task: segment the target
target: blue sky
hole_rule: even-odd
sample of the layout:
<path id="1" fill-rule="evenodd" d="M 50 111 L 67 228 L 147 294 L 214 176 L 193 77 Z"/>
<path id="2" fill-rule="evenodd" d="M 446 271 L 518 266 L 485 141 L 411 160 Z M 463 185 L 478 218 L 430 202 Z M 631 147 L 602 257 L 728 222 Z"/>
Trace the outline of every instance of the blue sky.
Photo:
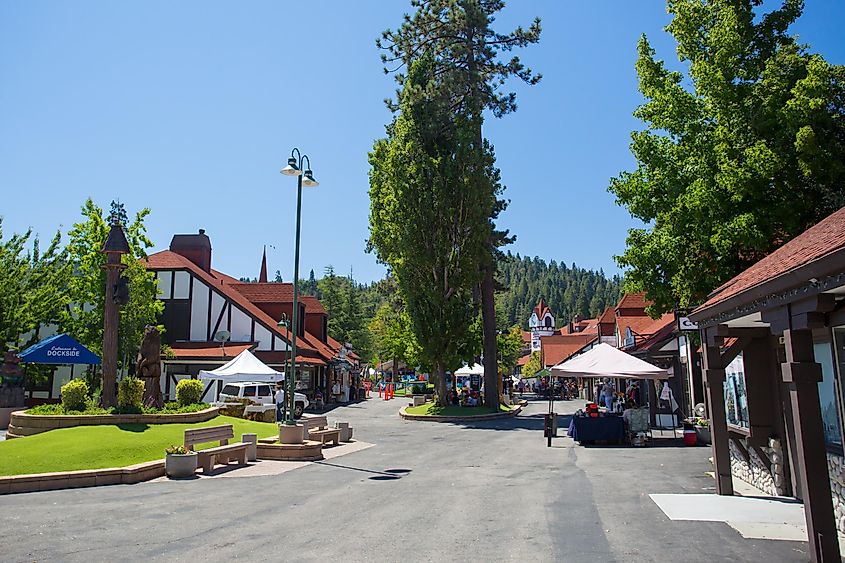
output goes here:
<path id="1" fill-rule="evenodd" d="M 364 281 L 380 278 L 385 270 L 363 251 L 368 230 L 367 153 L 391 117 L 381 101 L 394 92 L 393 79 L 384 75 L 374 40 L 386 28 L 398 26 L 409 4 L 404 0 L 223 3 L 215 1 L 156 2 L 0 2 L 0 188 L 5 235 L 31 227 L 45 238 L 77 221 L 81 204 L 88 195 L 103 206 L 118 197 L 130 212 L 149 206 L 148 230 L 158 249 L 166 248 L 172 235 L 204 228 L 212 239 L 214 267 L 236 276 L 257 276 L 262 246 L 267 243 L 269 270 L 280 269 L 285 280 L 292 279 L 295 181 L 277 173 L 295 145 L 309 155 L 320 187 L 303 193 L 302 276 L 313 267 L 319 276 L 327 263 Z M 628 148 L 630 132 L 641 125 L 630 115 L 640 101 L 634 70 L 636 38 L 646 32 L 661 57 L 675 62 L 674 45 L 662 29 L 668 22 L 664 2 L 511 1 L 497 21 L 502 32 L 539 16 L 544 20 L 542 42 L 519 53 L 524 61 L 545 77 L 537 87 L 516 85 L 520 110 L 502 119 L 488 119 L 484 133 L 494 144 L 511 204 L 499 223 L 518 236 L 511 251 L 617 273 L 612 255 L 622 253 L 626 231 L 635 223 L 607 192 L 608 179 L 634 164 Z M 810 0 L 793 32 L 832 62 L 845 65 L 845 4 L 835 0 Z"/>

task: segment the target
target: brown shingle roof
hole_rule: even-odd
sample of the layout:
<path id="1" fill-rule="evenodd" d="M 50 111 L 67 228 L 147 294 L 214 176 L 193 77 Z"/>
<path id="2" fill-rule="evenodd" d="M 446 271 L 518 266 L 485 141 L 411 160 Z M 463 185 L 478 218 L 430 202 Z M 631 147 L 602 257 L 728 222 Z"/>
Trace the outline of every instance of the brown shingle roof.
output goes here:
<path id="1" fill-rule="evenodd" d="M 789 273 L 798 268 L 809 264 L 845 247 L 845 208 L 842 208 L 773 252 L 712 292 L 706 302 L 695 310 L 695 314 L 775 278 Z"/>

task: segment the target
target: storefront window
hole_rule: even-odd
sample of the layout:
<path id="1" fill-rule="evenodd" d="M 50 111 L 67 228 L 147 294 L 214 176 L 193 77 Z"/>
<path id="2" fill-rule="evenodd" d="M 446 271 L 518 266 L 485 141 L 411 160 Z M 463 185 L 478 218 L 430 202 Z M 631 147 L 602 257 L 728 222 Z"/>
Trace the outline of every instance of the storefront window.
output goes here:
<path id="1" fill-rule="evenodd" d="M 825 442 L 827 446 L 832 446 L 836 449 L 841 449 L 843 445 L 838 401 L 837 400 L 838 388 L 835 381 L 836 371 L 834 367 L 834 357 L 829 341 L 816 341 L 814 345 L 814 358 L 821 365 L 823 378 L 819 385 L 819 394 L 821 410 L 824 427 Z M 845 327 L 838 327 L 833 329 L 834 342 L 836 351 L 836 359 L 839 374 L 845 373 Z"/>
<path id="2" fill-rule="evenodd" d="M 724 385 L 724 397 L 727 423 L 731 425 L 743 428 L 749 428 L 749 419 L 747 401 L 747 395 L 745 383 L 743 356 L 741 352 L 725 369 L 726 378 Z"/>

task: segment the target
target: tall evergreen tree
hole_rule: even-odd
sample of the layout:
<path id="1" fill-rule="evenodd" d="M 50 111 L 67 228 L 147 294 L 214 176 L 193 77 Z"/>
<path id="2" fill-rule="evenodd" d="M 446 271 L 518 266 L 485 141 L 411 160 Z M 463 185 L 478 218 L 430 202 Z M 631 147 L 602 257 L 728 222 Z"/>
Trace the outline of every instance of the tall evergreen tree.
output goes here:
<path id="1" fill-rule="evenodd" d="M 469 153 L 477 163 L 482 161 L 489 150 L 484 143 L 482 134 L 483 112 L 489 109 L 497 118 L 516 110 L 516 93 L 501 91 L 508 78 L 515 77 L 529 84 L 536 84 L 540 78 L 522 64 L 517 56 L 503 62 L 499 54 L 540 41 L 540 20 L 536 19 L 528 29 L 519 28 L 508 34 L 497 33 L 492 27 L 495 16 L 504 6 L 503 0 L 412 0 L 411 5 L 417 12 L 407 17 L 399 30 L 386 30 L 376 44 L 388 52 L 382 56 L 386 72 L 396 72 L 397 83 L 405 84 L 403 70 L 422 57 L 429 57 L 434 63 L 433 78 L 426 86 L 425 96 L 441 98 L 450 112 L 463 116 L 467 125 L 475 128 Z M 466 185 L 477 183 L 488 193 L 490 202 L 483 208 L 486 230 L 487 258 L 482 266 L 483 275 L 480 284 L 486 389 L 493 389 L 498 378 L 496 366 L 497 356 L 494 280 L 498 247 L 511 241 L 506 232 L 496 230 L 494 222 L 507 203 L 498 197 L 501 192 L 497 168 L 489 166 L 487 176 L 462 175 Z M 484 397 L 488 406 L 498 408 L 498 398 L 489 393 Z M 396 100 L 387 102 L 390 108 L 397 109 L 401 100 L 398 94 Z"/>
<path id="2" fill-rule="evenodd" d="M 388 139 L 377 140 L 370 156 L 370 243 L 379 260 L 389 265 L 400 289 L 420 350 L 421 363 L 430 366 L 440 405 L 447 401 L 445 371 L 457 368 L 462 360 L 472 358 L 470 327 L 477 313 L 471 295 L 480 280 L 480 271 L 486 255 L 485 242 L 489 232 L 486 202 L 493 197 L 484 184 L 466 179 L 488 174 L 493 160 L 491 152 L 485 151 L 483 161 L 476 158 L 474 124 L 451 112 L 443 97 L 428 95 L 436 69 L 430 56 L 411 62 L 409 75 L 400 98 L 400 112 L 388 129 Z"/>

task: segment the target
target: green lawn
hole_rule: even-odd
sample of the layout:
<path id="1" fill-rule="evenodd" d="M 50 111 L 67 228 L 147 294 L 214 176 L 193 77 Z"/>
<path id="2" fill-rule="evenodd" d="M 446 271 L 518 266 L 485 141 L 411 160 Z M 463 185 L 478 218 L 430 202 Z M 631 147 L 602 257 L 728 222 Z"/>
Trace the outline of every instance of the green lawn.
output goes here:
<path id="1" fill-rule="evenodd" d="M 235 439 L 239 441 L 241 433 L 255 433 L 261 438 L 278 435 L 278 427 L 273 423 L 254 422 L 231 417 L 219 416 L 207 422 L 190 424 L 171 424 L 153 425 L 139 424 L 84 426 L 54 430 L 28 437 L 10 440 L 0 441 L 0 476 L 74 470 L 120 467 L 163 458 L 165 448 L 172 444 L 183 444 L 185 429 L 233 423 Z M 202 445 L 198 449 L 219 445 L 214 443 Z"/>
<path id="2" fill-rule="evenodd" d="M 444 416 L 471 416 L 487 414 L 492 414 L 494 411 L 485 406 L 471 407 L 451 406 L 439 407 L 432 403 L 425 403 L 427 404 L 415 407 L 408 407 L 404 410 L 407 414 L 429 416 L 433 415 Z M 513 408 L 505 405 L 500 405 L 499 412 L 510 412 Z"/>

